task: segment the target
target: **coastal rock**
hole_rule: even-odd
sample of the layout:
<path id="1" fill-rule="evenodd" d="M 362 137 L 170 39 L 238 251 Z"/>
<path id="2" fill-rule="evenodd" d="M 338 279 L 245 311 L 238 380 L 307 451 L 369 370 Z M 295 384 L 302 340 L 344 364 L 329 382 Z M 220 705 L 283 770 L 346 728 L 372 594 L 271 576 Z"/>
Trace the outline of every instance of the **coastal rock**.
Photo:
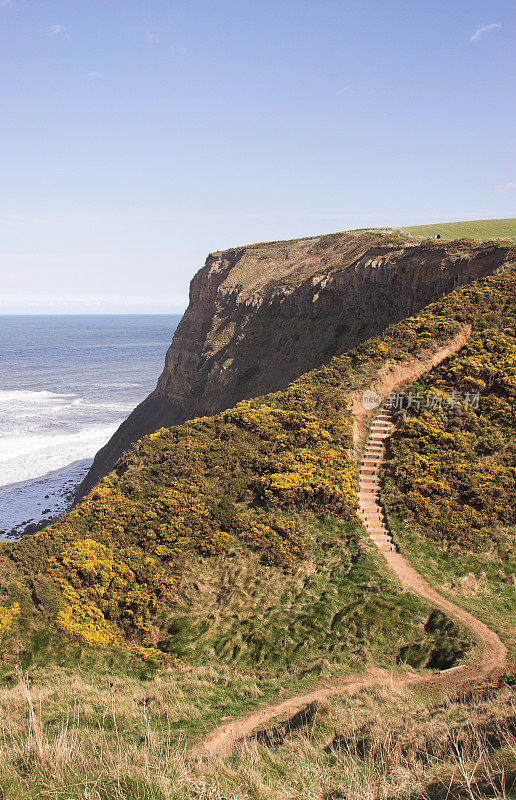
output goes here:
<path id="1" fill-rule="evenodd" d="M 157 388 L 136 408 L 99 453 L 77 493 L 77 500 L 89 492 L 101 477 L 108 473 L 125 450 L 135 441 L 161 427 L 181 424 L 187 419 L 218 412 L 244 399 L 282 388 L 296 377 L 380 332 L 388 325 L 408 316 L 462 284 L 489 275 L 516 258 L 516 248 L 492 242 L 479 244 L 467 239 L 449 243 L 415 239 L 408 234 L 378 229 L 355 231 L 239 247 L 209 255 L 204 266 L 191 281 L 189 306 L 175 332 Z"/>

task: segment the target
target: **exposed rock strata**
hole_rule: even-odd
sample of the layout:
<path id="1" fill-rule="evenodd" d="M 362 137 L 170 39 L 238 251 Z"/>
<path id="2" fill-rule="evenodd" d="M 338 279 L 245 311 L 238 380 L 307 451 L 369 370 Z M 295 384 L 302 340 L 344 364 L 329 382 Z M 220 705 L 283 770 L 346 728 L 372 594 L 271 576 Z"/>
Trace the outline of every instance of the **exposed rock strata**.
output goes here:
<path id="1" fill-rule="evenodd" d="M 163 426 L 170 426 L 227 408 L 242 399 L 282 388 L 297 376 L 383 330 L 385 326 L 415 312 L 457 286 L 490 274 L 515 257 L 515 248 L 488 243 L 479 246 L 471 242 L 439 243 L 398 237 L 386 231 L 364 230 L 240 247 L 211 254 L 191 282 L 189 306 L 174 335 L 157 388 L 132 413 L 96 457 L 95 462 L 79 490 L 79 497 L 88 492 L 135 440 Z"/>

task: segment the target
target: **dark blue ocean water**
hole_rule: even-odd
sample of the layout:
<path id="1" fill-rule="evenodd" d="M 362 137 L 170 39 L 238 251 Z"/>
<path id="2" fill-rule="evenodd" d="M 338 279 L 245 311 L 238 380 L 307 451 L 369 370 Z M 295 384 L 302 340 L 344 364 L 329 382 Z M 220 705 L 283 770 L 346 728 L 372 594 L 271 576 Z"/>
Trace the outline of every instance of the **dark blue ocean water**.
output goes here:
<path id="1" fill-rule="evenodd" d="M 49 518 L 66 507 L 71 491 L 87 470 L 95 453 L 108 439 L 124 418 L 154 387 L 164 365 L 164 358 L 180 315 L 72 315 L 68 316 L 0 316 L 0 531 L 20 530 L 27 524 Z"/>

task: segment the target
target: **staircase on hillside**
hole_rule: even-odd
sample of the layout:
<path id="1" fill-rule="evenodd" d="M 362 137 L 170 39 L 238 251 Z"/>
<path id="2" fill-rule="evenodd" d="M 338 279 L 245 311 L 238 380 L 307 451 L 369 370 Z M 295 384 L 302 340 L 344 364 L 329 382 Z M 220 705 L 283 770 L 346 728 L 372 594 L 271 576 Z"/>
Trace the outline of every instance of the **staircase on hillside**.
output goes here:
<path id="1" fill-rule="evenodd" d="M 380 551 L 395 551 L 396 549 L 388 529 L 383 508 L 379 496 L 379 469 L 385 455 L 385 447 L 386 441 L 394 429 L 391 412 L 383 408 L 372 423 L 370 432 L 365 446 L 359 474 L 359 509 L 358 514 L 370 536 Z"/>

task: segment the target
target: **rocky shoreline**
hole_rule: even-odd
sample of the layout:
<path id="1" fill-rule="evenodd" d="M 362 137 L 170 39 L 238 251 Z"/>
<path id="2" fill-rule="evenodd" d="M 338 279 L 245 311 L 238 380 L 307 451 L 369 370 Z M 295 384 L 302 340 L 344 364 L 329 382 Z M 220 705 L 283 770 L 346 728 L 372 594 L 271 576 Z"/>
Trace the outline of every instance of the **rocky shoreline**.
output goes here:
<path id="1" fill-rule="evenodd" d="M 77 487 L 83 479 L 92 463 L 92 459 L 83 459 L 40 477 L 7 486 L 0 487 L 0 541 L 11 541 L 36 532 L 55 522 L 71 506 Z"/>

